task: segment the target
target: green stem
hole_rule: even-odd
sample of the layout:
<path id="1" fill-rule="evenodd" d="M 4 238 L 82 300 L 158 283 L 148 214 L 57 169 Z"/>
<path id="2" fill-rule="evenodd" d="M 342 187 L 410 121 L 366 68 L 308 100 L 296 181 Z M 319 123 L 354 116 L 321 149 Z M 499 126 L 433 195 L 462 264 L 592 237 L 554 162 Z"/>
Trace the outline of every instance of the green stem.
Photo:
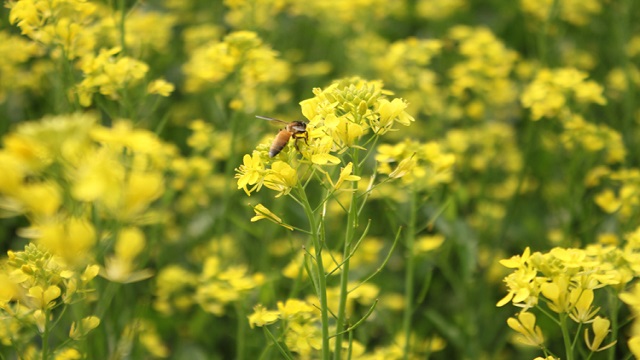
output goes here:
<path id="1" fill-rule="evenodd" d="M 329 331 L 329 323 L 326 284 L 326 276 L 322 256 L 322 252 L 324 245 L 324 241 L 320 238 L 315 215 L 304 190 L 298 182 L 298 193 L 300 202 L 303 206 L 306 215 L 309 221 L 309 226 L 311 231 L 312 239 L 315 250 L 315 257 L 317 280 L 317 293 L 320 303 L 321 320 L 322 344 L 322 360 L 329 360 L 330 356 Z"/>
<path id="2" fill-rule="evenodd" d="M 609 315 L 611 323 L 611 335 L 610 335 L 612 339 L 618 339 L 619 324 L 618 321 L 618 315 L 620 308 L 620 304 L 619 300 L 618 293 L 613 291 L 608 292 L 610 308 L 610 313 Z M 613 346 L 607 350 L 609 360 L 613 360 L 616 359 L 616 346 Z"/>
<path id="3" fill-rule="evenodd" d="M 342 266 L 340 277 L 340 296 L 339 305 L 336 323 L 336 333 L 334 349 L 334 360 L 340 360 L 342 355 L 343 329 L 346 322 L 346 309 L 348 297 L 348 286 L 349 278 L 350 260 L 352 249 L 352 244 L 355 237 L 355 231 L 357 227 L 358 219 L 358 208 L 357 203 L 358 199 L 357 188 L 357 182 L 352 182 L 352 188 L 351 201 L 349 206 L 343 251 L 344 262 Z M 353 174 L 359 175 L 359 170 L 358 149 L 354 148 L 352 153 L 353 169 Z"/>
<path id="4" fill-rule="evenodd" d="M 44 325 L 44 329 L 42 337 L 42 360 L 47 360 L 48 358 L 48 351 L 49 351 L 48 347 L 50 330 L 49 321 L 50 310 L 45 308 L 44 313 L 45 318 Z"/>
<path id="5" fill-rule="evenodd" d="M 411 190 L 410 198 L 409 221 L 405 239 L 406 243 L 407 263 L 405 277 L 405 304 L 403 320 L 403 330 L 405 341 L 404 354 L 403 358 L 406 360 L 409 359 L 410 349 L 411 321 L 413 315 L 414 273 L 415 261 L 414 250 L 417 210 L 417 196 L 415 192 Z"/>
<path id="6" fill-rule="evenodd" d="M 245 341 L 246 333 L 245 335 L 246 330 L 246 326 L 247 320 L 245 312 L 242 304 L 237 304 L 236 308 L 236 312 L 238 319 L 236 339 L 236 359 L 241 360 L 245 358 L 245 350 L 246 346 Z"/>
<path id="7" fill-rule="evenodd" d="M 564 343 L 566 356 L 566 360 L 574 360 L 573 348 L 571 343 L 571 339 L 568 328 L 567 321 L 568 315 L 563 313 L 564 314 L 560 314 L 560 324 Z"/>

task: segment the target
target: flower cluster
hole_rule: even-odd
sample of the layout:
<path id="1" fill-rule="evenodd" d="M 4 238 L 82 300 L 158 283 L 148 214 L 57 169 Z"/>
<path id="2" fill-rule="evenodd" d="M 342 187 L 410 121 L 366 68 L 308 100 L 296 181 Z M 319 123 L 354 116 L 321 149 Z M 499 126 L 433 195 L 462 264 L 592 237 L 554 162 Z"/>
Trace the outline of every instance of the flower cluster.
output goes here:
<path id="1" fill-rule="evenodd" d="M 601 153 L 605 164 L 614 164 L 623 162 L 625 158 L 627 150 L 622 140 L 621 134 L 608 126 L 600 124 L 595 124 L 588 122 L 580 115 L 574 114 L 563 123 L 564 127 L 564 131 L 560 136 L 563 145 L 567 150 L 572 152 L 581 150 L 588 153 Z"/>
<path id="2" fill-rule="evenodd" d="M 453 176 L 453 169 L 456 159 L 455 155 L 447 152 L 436 142 L 419 143 L 410 140 L 406 140 L 395 145 L 379 145 L 376 157 L 378 164 L 378 173 L 384 174 L 393 179 L 398 178 L 406 185 L 412 187 L 416 190 L 420 190 L 427 191 L 441 184 L 451 183 Z"/>
<path id="3" fill-rule="evenodd" d="M 42 54 L 42 48 L 36 44 L 28 41 L 20 37 L 4 31 L 0 31 L 0 61 L 0 76 L 3 80 L 0 84 L 0 103 L 6 102 L 7 93 L 28 89 L 34 90 L 38 89 L 40 83 L 40 79 L 43 70 L 43 66 L 27 66 L 31 59 L 38 57 Z"/>
<path id="4" fill-rule="evenodd" d="M 542 330 L 536 325 L 536 318 L 531 309 L 538 309 L 547 314 L 546 309 L 557 314 L 559 326 L 566 327 L 564 319 L 568 318 L 579 324 L 592 324 L 594 335 L 593 339 L 587 330 L 585 334 L 585 346 L 592 352 L 600 351 L 612 346 L 615 342 L 606 345 L 602 344 L 610 329 L 610 320 L 600 315 L 601 307 L 597 305 L 596 296 L 603 288 L 609 287 L 617 291 L 625 289 L 630 282 L 639 275 L 639 257 L 638 236 L 640 232 L 637 230 L 627 236 L 627 243 L 622 247 L 597 244 L 587 246 L 585 249 L 557 247 L 546 253 L 533 252 L 528 247 L 522 255 L 512 257 L 500 262 L 503 266 L 514 270 L 504 280 L 510 292 L 496 304 L 502 306 L 510 302 L 523 309 L 517 318 L 509 318 L 508 325 L 520 334 L 520 339 L 523 343 L 544 348 L 544 339 Z"/>
<path id="5" fill-rule="evenodd" d="M 129 122 L 121 121 L 108 128 L 97 125 L 95 116 L 87 113 L 46 118 L 38 122 L 25 123 L 4 138 L 4 149 L 0 150 L 0 169 L 7 174 L 0 182 L 0 203 L 5 216 L 26 215 L 31 225 L 21 235 L 32 239 L 70 265 L 81 267 L 95 260 L 92 251 L 99 241 L 104 240 L 91 219 L 96 216 L 107 221 L 115 221 L 131 226 L 113 234 L 115 257 L 105 259 L 105 276 L 115 281 L 130 281 L 134 273 L 134 260 L 145 247 L 145 239 L 137 227 L 161 221 L 161 217 L 147 210 L 161 196 L 165 188 L 164 173 L 170 158 L 175 156 L 175 149 L 162 143 L 151 131 L 133 129 Z"/>
<path id="6" fill-rule="evenodd" d="M 606 213 L 611 214 L 616 214 L 621 220 L 626 221 L 636 214 L 637 214 L 640 206 L 640 170 L 636 168 L 623 168 L 619 170 L 613 170 L 604 166 L 593 168 L 586 180 L 586 186 L 593 187 L 604 184 L 603 189 L 598 192 L 594 198 L 595 203 Z"/>
<path id="7" fill-rule="evenodd" d="M 492 31 L 485 27 L 474 28 L 463 26 L 456 26 L 449 31 L 449 38 L 456 43 L 458 52 L 462 59 L 449 69 L 448 75 L 451 80 L 450 90 L 453 96 L 468 103 L 465 113 L 473 119 L 480 119 L 485 117 L 485 107 L 501 109 L 507 105 L 512 105 L 517 98 L 516 86 L 510 76 L 515 66 L 518 55 L 515 51 L 507 48 L 503 42 L 494 35 Z"/>
<path id="8" fill-rule="evenodd" d="M 521 96 L 521 101 L 523 106 L 531 110 L 531 119 L 535 121 L 545 118 L 564 117 L 568 115 L 566 112 L 571 106 L 586 105 L 592 103 L 603 105 L 607 102 L 603 96 L 603 88 L 599 84 L 592 80 L 587 80 L 588 74 L 573 68 L 561 68 L 559 69 L 543 69 L 539 71 L 535 78 L 524 90 Z"/>
<path id="9" fill-rule="evenodd" d="M 98 265 L 89 265 L 82 269 L 77 269 L 68 266 L 64 260 L 53 255 L 45 249 L 30 243 L 23 251 L 9 251 L 7 259 L 0 266 L 0 327 L 0 340 L 4 345 L 23 346 L 28 344 L 34 334 L 34 328 L 40 333 L 47 331 L 48 325 L 52 320 L 52 310 L 60 306 L 81 301 L 95 301 L 94 290 L 91 283 L 98 273 L 99 269 Z M 79 340 L 100 324 L 100 319 L 94 316 L 89 316 L 82 319 L 80 323 L 72 323 L 70 328 L 69 337 L 73 340 Z M 75 350 L 72 346 L 58 351 L 68 351 Z"/>
<path id="10" fill-rule="evenodd" d="M 576 26 L 583 26 L 587 25 L 592 17 L 598 14 L 602 11 L 602 0 L 588 0 L 584 1 L 576 0 L 560 0 L 556 1 L 536 0 L 520 0 L 520 6 L 524 13 L 532 17 L 539 22 L 549 21 L 553 16 L 557 16 L 564 21 Z"/>
<path id="11" fill-rule="evenodd" d="M 21 29 L 22 33 L 35 41 L 58 51 L 57 56 L 73 60 L 93 50 L 96 40 L 93 28 L 89 27 L 99 15 L 97 5 L 83 0 L 72 0 L 60 2 L 53 2 L 45 0 L 20 0 L 8 3 L 11 9 L 9 18 L 10 22 L 17 25 Z M 62 55 L 58 52 L 62 50 Z"/>
<path id="12" fill-rule="evenodd" d="M 222 41 L 212 40 L 194 49 L 183 68 L 186 78 L 185 89 L 190 92 L 196 92 L 211 88 L 224 88 L 226 96 L 230 98 L 232 109 L 242 109 L 247 112 L 254 112 L 257 108 L 270 110 L 274 107 L 269 103 L 278 98 L 269 94 L 278 92 L 277 87 L 288 79 L 290 70 L 287 62 L 278 58 L 278 54 L 267 45 L 263 43 L 256 33 L 248 31 L 238 31 L 225 36 Z"/>
<path id="13" fill-rule="evenodd" d="M 171 265 L 163 268 L 157 276 L 156 281 L 154 308 L 167 316 L 177 311 L 184 312 L 196 304 L 206 311 L 219 316 L 224 314 L 226 305 L 242 301 L 248 292 L 264 283 L 264 275 L 260 273 L 249 274 L 245 265 L 227 265 L 217 256 L 208 256 L 202 261 L 203 267 L 200 273 L 194 273 L 178 265 Z"/>
<path id="14" fill-rule="evenodd" d="M 286 195 L 301 181 L 297 170 L 301 164 L 293 161 L 296 155 L 289 150 L 294 147 L 300 149 L 304 163 L 311 164 L 314 168 L 327 176 L 326 186 L 336 190 L 346 181 L 359 181 L 359 176 L 352 175 L 353 163 L 347 163 L 340 172 L 338 179 L 333 181 L 323 166 L 338 165 L 341 161 L 338 156 L 351 148 L 363 148 L 359 141 L 369 133 L 377 137 L 393 130 L 396 123 L 408 126 L 414 120 L 405 110 L 407 103 L 401 99 L 397 98 L 390 101 L 383 95 L 382 85 L 378 82 L 368 82 L 358 78 L 351 78 L 335 82 L 325 89 L 314 89 L 315 97 L 301 102 L 302 113 L 309 121 L 307 128 L 307 136 L 305 140 L 294 139 L 290 140 L 289 149 L 284 150 L 272 160 L 268 154 L 270 142 L 259 145 L 253 153 L 244 156 L 242 165 L 236 169 L 239 189 L 243 189 L 248 195 L 264 186 L 278 192 L 277 196 Z"/>

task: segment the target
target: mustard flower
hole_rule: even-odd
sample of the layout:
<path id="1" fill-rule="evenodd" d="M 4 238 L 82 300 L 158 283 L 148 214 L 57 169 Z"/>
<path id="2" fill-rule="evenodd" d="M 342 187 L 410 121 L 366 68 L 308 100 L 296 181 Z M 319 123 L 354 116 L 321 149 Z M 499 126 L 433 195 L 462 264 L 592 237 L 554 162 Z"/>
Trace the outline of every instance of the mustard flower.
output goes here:
<path id="1" fill-rule="evenodd" d="M 453 167 L 455 163 L 456 157 L 452 154 L 445 152 L 440 145 L 434 142 L 422 144 L 410 140 L 406 140 L 393 146 L 385 144 L 379 146 L 375 161 L 378 161 L 378 173 L 385 174 L 392 178 L 400 178 L 403 184 L 409 186 L 413 186 L 419 190 L 429 190 L 441 184 L 452 182 L 453 176 Z M 394 163 L 399 163 L 394 170 L 390 165 Z"/>
<path id="2" fill-rule="evenodd" d="M 556 5 L 554 3 L 543 0 L 520 0 L 520 6 L 525 13 L 538 21 L 548 21 L 551 15 L 554 5 L 558 7 L 559 18 L 575 26 L 583 26 L 587 25 L 592 17 L 598 14 L 602 11 L 602 7 L 601 0 L 588 0 L 584 1 L 570 0 L 559 0 Z"/>
<path id="3" fill-rule="evenodd" d="M 61 289 L 55 285 L 51 285 L 44 289 L 38 285 L 28 289 L 29 296 L 33 299 L 35 308 L 44 309 L 51 308 L 55 305 L 53 301 L 58 298 L 61 294 Z"/>
<path id="4" fill-rule="evenodd" d="M 560 68 L 558 69 L 543 69 L 537 74 L 535 78 L 525 89 L 521 97 L 521 101 L 524 107 L 531 109 L 531 119 L 535 121 L 539 120 L 544 117 L 548 118 L 563 115 L 562 110 L 566 109 L 566 104 L 574 101 L 580 104 L 586 104 L 593 103 L 601 105 L 605 105 L 606 101 L 603 95 L 603 88 L 593 80 L 587 80 L 588 74 L 573 68 Z"/>
<path id="5" fill-rule="evenodd" d="M 192 293 L 196 286 L 198 281 L 197 275 L 177 265 L 169 265 L 161 268 L 155 279 L 156 286 L 155 289 L 155 299 L 153 305 L 154 309 L 163 314 L 168 315 L 173 313 L 174 309 L 181 310 L 186 310 L 195 304 Z"/>
<path id="6" fill-rule="evenodd" d="M 239 31 L 228 34 L 222 41 L 214 40 L 196 48 L 183 68 L 186 78 L 186 91 L 195 92 L 207 88 L 215 87 L 224 82 L 229 81 L 223 88 L 226 96 L 231 97 L 231 106 L 235 109 L 242 109 L 248 112 L 253 112 L 259 107 L 267 110 L 272 109 L 279 99 L 272 94 L 277 92 L 277 87 L 289 78 L 289 64 L 278 58 L 278 54 L 262 42 L 256 33 L 248 31 Z M 237 74 L 237 78 L 232 78 L 231 74 Z"/>
<path id="7" fill-rule="evenodd" d="M 593 317 L 597 314 L 600 309 L 599 307 L 595 308 L 592 305 L 594 298 L 594 293 L 593 289 L 575 288 L 571 290 L 570 297 L 570 303 L 574 306 L 570 311 L 570 317 L 575 321 L 579 323 L 587 323 L 592 321 Z"/>
<path id="8" fill-rule="evenodd" d="M 284 161 L 277 161 L 272 164 L 270 171 L 265 175 L 263 184 L 268 188 L 278 192 L 277 197 L 288 194 L 297 183 L 298 179 L 297 171 Z"/>
<path id="9" fill-rule="evenodd" d="M 174 85 L 163 79 L 156 79 L 148 84 L 147 89 L 148 94 L 157 94 L 161 96 L 168 97 L 174 91 L 175 87 Z"/>
<path id="10" fill-rule="evenodd" d="M 259 204 L 254 207 L 255 215 L 252 219 L 251 217 L 251 222 L 258 221 L 262 219 L 266 219 L 279 225 L 289 230 L 293 230 L 292 227 L 282 222 L 281 218 L 274 214 L 267 208 L 263 204 Z"/>
<path id="11" fill-rule="evenodd" d="M 96 233 L 93 224 L 86 219 L 78 218 L 72 218 L 62 222 L 48 222 L 32 226 L 33 237 L 35 237 L 38 244 L 57 256 L 71 266 L 80 266 L 84 267 L 91 259 L 93 247 L 96 243 Z"/>
<path id="12" fill-rule="evenodd" d="M 324 89 L 314 89 L 315 97 L 301 102 L 302 113 L 314 127 L 325 127 L 329 130 L 329 134 L 340 149 L 345 146 L 355 146 L 355 140 L 365 134 L 369 128 L 379 136 L 393 129 L 393 124 L 398 123 L 407 126 L 414 120 L 405 110 L 407 105 L 403 99 L 394 99 L 390 102 L 382 96 L 389 93 L 384 90 L 380 82 L 366 81 L 356 77 L 336 81 Z"/>
<path id="13" fill-rule="evenodd" d="M 37 66 L 29 66 L 30 60 L 42 54 L 42 49 L 39 45 L 24 38 L 24 37 L 12 34 L 6 31 L 0 31 L 0 57 L 2 60 L 0 63 L 0 76 L 3 80 L 0 86 L 0 104 L 7 100 L 7 93 L 31 89 L 36 90 L 40 85 L 40 81 L 41 71 L 37 71 Z"/>
<path id="14" fill-rule="evenodd" d="M 235 28 L 249 28 L 272 29 L 278 25 L 277 18 L 280 13 L 284 11 L 288 1 L 282 0 L 266 0 L 258 1 L 237 0 L 233 1 L 225 1 L 224 3 L 228 10 L 225 14 L 225 18 L 226 22 Z"/>
<path id="15" fill-rule="evenodd" d="M 259 273 L 249 275 L 246 266 L 241 265 L 225 266 L 224 268 L 219 258 L 215 256 L 209 256 L 204 261 L 204 265 L 201 273 L 199 277 L 195 297 L 196 302 L 206 311 L 221 316 L 224 312 L 224 306 L 239 300 L 250 290 L 260 285 L 264 282 L 264 276 Z"/>
<path id="16" fill-rule="evenodd" d="M 144 249 L 146 245 L 144 234 L 138 227 L 126 227 L 119 231 L 116 241 L 113 256 L 106 257 L 104 268 L 100 270 L 102 276 L 111 281 L 123 283 L 129 283 L 136 282 L 147 279 L 153 275 L 153 271 L 147 269 L 137 270 L 140 266 L 134 261 Z"/>
<path id="17" fill-rule="evenodd" d="M 306 323 L 290 322 L 285 335 L 285 343 L 290 350 L 299 354 L 303 357 L 309 357 L 312 352 L 322 349 L 322 339 L 320 329 L 316 324 L 310 323 Z"/>
<path id="18" fill-rule="evenodd" d="M 543 334 L 539 326 L 536 326 L 536 319 L 535 315 L 529 312 L 523 312 L 518 313 L 517 318 L 512 317 L 507 320 L 507 325 L 518 333 L 517 341 L 523 344 L 533 346 L 541 347 L 544 343 L 544 339 Z"/>
<path id="19" fill-rule="evenodd" d="M 464 101 L 468 98 L 470 93 L 478 97 L 477 102 L 471 99 L 467 103 L 467 112 L 471 117 L 476 119 L 481 118 L 484 112 L 483 105 L 487 104 L 493 106 L 502 106 L 511 105 L 516 99 L 516 85 L 509 77 L 515 66 L 518 56 L 517 52 L 507 48 L 503 42 L 488 28 L 482 27 L 455 26 L 449 31 L 448 36 L 459 44 L 457 49 L 463 58 L 449 69 L 448 76 L 451 80 L 450 90 L 452 95 Z"/>
<path id="20" fill-rule="evenodd" d="M 578 147 L 592 153 L 602 152 L 605 156 L 605 162 L 610 164 L 622 162 L 626 155 L 626 148 L 623 142 L 621 134 L 613 129 L 605 125 L 598 125 L 587 122 L 581 115 L 573 115 L 563 123 L 565 129 L 561 136 L 561 140 L 564 146 L 569 150 L 573 150 Z"/>
<path id="21" fill-rule="evenodd" d="M 416 11 L 419 16 L 432 20 L 442 20 L 449 17 L 468 6 L 466 0 L 419 0 L 416 4 Z"/>
<path id="22" fill-rule="evenodd" d="M 70 329 L 69 336 L 71 339 L 78 340 L 86 335 L 94 329 L 98 327 L 100 323 L 100 319 L 95 316 L 89 316 L 84 318 L 79 322 L 73 322 Z"/>
<path id="23" fill-rule="evenodd" d="M 122 90 L 138 83 L 145 77 L 150 67 L 145 63 L 127 56 L 117 56 L 122 51 L 118 46 L 110 49 L 101 49 L 97 55 L 91 54 L 85 55 L 80 61 L 79 65 L 84 75 L 84 79 L 75 88 L 80 104 L 86 107 L 90 106 L 92 102 L 92 98 L 95 93 L 99 93 L 113 100 L 119 99 Z"/>
<path id="24" fill-rule="evenodd" d="M 250 155 L 246 154 L 243 158 L 243 163 L 240 167 L 236 169 L 236 174 L 238 189 L 243 189 L 248 196 L 254 191 L 259 191 L 262 186 L 264 181 L 265 169 L 264 164 L 259 152 L 255 151 Z M 247 187 L 248 185 L 256 185 L 249 189 Z"/>
<path id="25" fill-rule="evenodd" d="M 610 326 L 610 321 L 599 316 L 594 319 L 592 326 L 594 334 L 593 342 L 589 337 L 589 329 L 585 329 L 585 342 L 587 346 L 591 351 L 595 352 L 602 351 L 609 348 L 613 346 L 617 343 L 617 340 L 610 343 L 604 346 L 600 346 L 604 340 L 604 338 L 608 335 Z"/>
<path id="26" fill-rule="evenodd" d="M 134 7 L 127 14 L 124 38 L 126 48 L 137 54 L 141 54 L 145 57 L 149 55 L 151 49 L 156 52 L 167 52 L 172 36 L 173 27 L 177 24 L 177 17 L 171 13 L 154 11 L 148 8 Z M 100 34 L 108 38 L 108 44 L 113 45 L 120 44 L 120 20 L 115 16 L 103 16 L 95 26 L 100 29 Z"/>
<path id="27" fill-rule="evenodd" d="M 342 185 L 344 181 L 358 181 L 362 178 L 360 176 L 354 175 L 352 174 L 353 168 L 353 163 L 349 162 L 346 166 L 341 169 L 339 177 L 335 184 L 333 183 L 329 177 L 328 178 L 329 181 L 334 189 L 339 189 Z"/>
<path id="28" fill-rule="evenodd" d="M 53 116 L 46 116 L 38 121 L 26 122 L 18 125 L 14 131 L 6 136 L 4 140 L 5 149 L 22 161 L 24 169 L 33 172 L 38 172 L 60 159 L 68 161 L 73 164 L 86 152 L 91 149 L 91 142 L 88 135 L 97 124 L 97 114 L 85 113 L 70 114 Z"/>
<path id="29" fill-rule="evenodd" d="M 279 311 L 271 311 L 267 310 L 264 306 L 260 305 L 256 305 L 252 314 L 248 316 L 250 327 L 253 328 L 256 326 L 260 327 L 271 324 L 279 320 L 280 315 Z"/>
<path id="30" fill-rule="evenodd" d="M 98 8 L 95 4 L 81 0 L 69 0 L 61 3 L 44 0 L 21 0 L 8 3 L 11 10 L 9 16 L 10 23 L 18 26 L 23 34 L 35 41 L 50 47 L 54 52 L 54 56 L 60 56 L 56 47 L 60 46 L 66 58 L 72 60 L 93 50 L 96 42 L 96 35 L 91 27 L 87 26 L 93 22 L 98 13 Z"/>
<path id="31" fill-rule="evenodd" d="M 414 246 L 415 252 L 422 254 L 431 252 L 441 247 L 445 240 L 444 236 L 440 234 L 435 235 L 418 237 Z"/>

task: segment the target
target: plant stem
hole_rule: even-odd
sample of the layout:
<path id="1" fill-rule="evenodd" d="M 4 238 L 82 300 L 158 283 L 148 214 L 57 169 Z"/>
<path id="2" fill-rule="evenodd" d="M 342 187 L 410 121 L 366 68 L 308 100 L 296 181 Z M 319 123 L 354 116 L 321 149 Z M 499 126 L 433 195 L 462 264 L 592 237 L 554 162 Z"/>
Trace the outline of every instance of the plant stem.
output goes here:
<path id="1" fill-rule="evenodd" d="M 336 325 L 336 331 L 337 335 L 335 339 L 334 352 L 334 359 L 340 360 L 342 353 L 343 328 L 346 320 L 346 304 L 347 306 L 350 260 L 352 249 L 352 243 L 355 236 L 355 231 L 357 227 L 358 219 L 358 210 L 357 202 L 358 198 L 357 189 L 357 182 L 352 182 L 352 190 L 351 201 L 349 206 L 343 251 L 343 256 L 344 262 L 342 266 L 340 277 L 340 297 Z M 353 173 L 359 176 L 359 170 L 358 149 L 353 149 Z"/>
<path id="2" fill-rule="evenodd" d="M 49 351 L 48 347 L 50 330 L 49 321 L 50 310 L 45 308 L 44 313 L 45 320 L 44 323 L 44 329 L 42 339 L 42 360 L 47 360 L 48 358 L 48 351 Z"/>
<path id="3" fill-rule="evenodd" d="M 246 315 L 242 304 L 237 304 L 236 308 L 236 312 L 238 319 L 236 339 L 236 359 L 241 360 L 245 358 L 245 350 L 246 346 L 245 339 L 246 335 L 245 333 L 247 320 L 245 315 Z"/>
<path id="4" fill-rule="evenodd" d="M 561 315 L 560 313 L 560 323 L 564 344 L 565 348 L 566 358 L 568 360 L 572 360 L 574 359 L 573 352 L 573 347 L 572 347 L 570 335 L 568 330 L 567 321 L 567 314 L 562 313 Z"/>
<path id="5" fill-rule="evenodd" d="M 405 360 L 409 358 L 410 351 L 411 319 L 413 315 L 414 271 L 415 264 L 414 247 L 416 225 L 417 209 L 417 194 L 411 189 L 410 197 L 409 222 L 407 226 L 405 250 L 407 254 L 407 261 L 405 277 L 405 304 L 403 320 L 403 331 L 405 340 L 404 355 L 403 357 Z"/>
<path id="6" fill-rule="evenodd" d="M 324 245 L 324 241 L 320 238 L 315 216 L 304 189 L 298 184 L 298 196 L 308 219 L 312 237 L 313 244 L 315 249 L 315 259 L 318 282 L 317 287 L 317 295 L 320 302 L 322 342 L 322 360 L 330 360 L 329 329 L 328 308 L 326 286 L 326 276 L 322 256 L 322 252 Z"/>

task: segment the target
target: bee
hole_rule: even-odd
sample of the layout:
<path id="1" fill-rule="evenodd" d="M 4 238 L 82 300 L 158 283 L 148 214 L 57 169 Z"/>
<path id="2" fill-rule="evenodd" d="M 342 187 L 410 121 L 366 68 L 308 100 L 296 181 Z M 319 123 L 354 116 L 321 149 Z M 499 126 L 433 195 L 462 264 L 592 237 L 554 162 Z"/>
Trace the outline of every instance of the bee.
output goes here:
<path id="1" fill-rule="evenodd" d="M 303 138 L 307 144 L 308 134 L 306 129 L 307 123 L 300 121 L 287 122 L 278 119 L 260 116 L 256 116 L 257 118 L 269 121 L 273 121 L 285 124 L 286 126 L 278 132 L 269 150 L 269 157 L 275 157 L 283 149 L 292 137 L 295 139 L 295 146 L 298 151 L 297 139 Z"/>

